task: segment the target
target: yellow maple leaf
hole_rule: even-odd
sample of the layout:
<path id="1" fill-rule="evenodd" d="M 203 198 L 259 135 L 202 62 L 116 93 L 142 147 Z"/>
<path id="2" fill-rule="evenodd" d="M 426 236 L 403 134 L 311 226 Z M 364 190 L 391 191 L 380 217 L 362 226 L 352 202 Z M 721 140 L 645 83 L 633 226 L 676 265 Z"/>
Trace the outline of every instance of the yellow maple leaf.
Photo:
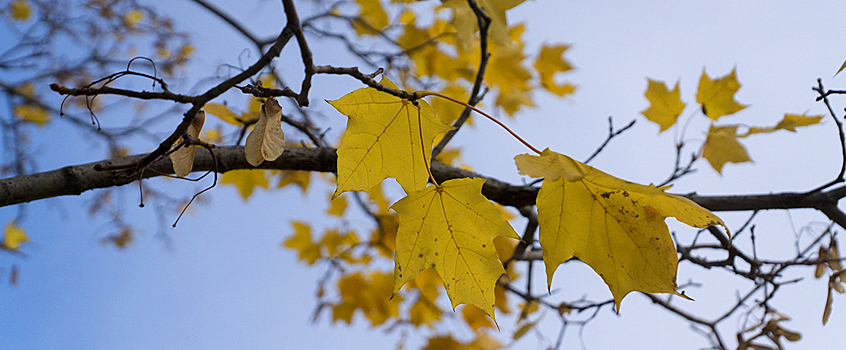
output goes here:
<path id="1" fill-rule="evenodd" d="M 390 273 L 379 271 L 372 271 L 368 275 L 364 275 L 360 272 L 345 275 L 338 280 L 338 289 L 342 300 L 333 306 L 333 321 L 343 320 L 348 324 L 352 322 L 352 318 L 357 310 L 362 312 L 366 318 L 370 321 L 372 326 L 377 326 L 382 324 L 390 318 L 396 318 L 399 314 L 398 305 L 404 298 L 400 295 L 391 296 L 391 289 L 392 277 Z"/>
<path id="2" fill-rule="evenodd" d="M 508 29 L 505 12 L 523 2 L 525 0 L 478 0 L 477 3 L 491 20 L 489 28 L 489 37 L 496 44 L 500 46 L 508 46 L 511 42 L 508 33 Z M 443 2 L 442 6 L 453 9 L 453 18 L 452 23 L 455 27 L 457 32 L 456 36 L 461 46 L 465 47 L 468 46 L 474 33 L 478 30 L 478 22 L 475 14 L 466 1 L 460 0 L 448 0 Z"/>
<path id="3" fill-rule="evenodd" d="M 721 219 L 695 203 L 683 197 L 668 194 L 652 185 L 646 186 L 624 181 L 558 153 L 545 149 L 540 156 L 518 155 L 515 160 L 520 173 L 538 178 L 545 178 L 537 198 L 538 217 L 540 230 L 539 234 L 549 285 L 557 267 L 575 256 L 595 270 L 607 284 L 614 297 L 618 310 L 623 297 L 631 291 L 676 293 L 676 272 L 678 258 L 664 218 L 671 217 L 691 226 L 703 228 L 713 225 L 724 225 Z"/>
<path id="4" fill-rule="evenodd" d="M 782 120 L 773 127 L 750 127 L 746 134 L 739 136 L 740 137 L 744 137 L 752 134 L 773 132 L 779 130 L 787 130 L 795 133 L 797 127 L 807 126 L 817 124 L 823 119 L 823 115 L 809 116 L 794 114 L 785 114 Z"/>
<path id="5" fill-rule="evenodd" d="M 330 205 L 328 209 L 327 207 L 326 214 L 341 217 L 343 216 L 346 209 L 348 205 L 345 196 L 340 196 L 334 197 L 330 196 Z"/>
<path id="6" fill-rule="evenodd" d="M 715 80 L 709 78 L 703 68 L 696 97 L 699 104 L 700 102 L 704 114 L 715 121 L 722 116 L 735 113 L 747 107 L 734 100 L 734 95 L 740 87 L 740 83 L 736 80 L 736 71 L 734 68 L 730 74 Z"/>
<path id="7" fill-rule="evenodd" d="M 363 88 L 354 91 L 334 101 L 327 101 L 341 113 L 349 118 L 347 127 L 338 150 L 337 171 L 338 176 L 335 196 L 347 191 L 361 190 L 366 191 L 371 189 L 387 177 L 394 177 L 407 193 L 424 188 L 429 177 L 427 168 L 431 158 L 431 144 L 437 135 L 453 128 L 438 119 L 433 109 L 424 100 L 419 100 L 420 111 L 410 102 L 372 88 Z M 398 88 L 389 80 L 383 77 L 381 84 L 390 88 Z"/>
<path id="8" fill-rule="evenodd" d="M 25 104 L 23 105 L 19 105 L 14 108 L 14 113 L 20 117 L 24 122 L 33 123 L 39 126 L 45 126 L 50 120 L 50 112 L 43 108 L 36 106 Z"/>
<path id="9" fill-rule="evenodd" d="M 428 339 L 427 340 L 427 344 L 421 350 L 466 350 L 466 345 L 453 338 L 451 334 L 446 335 L 436 335 Z"/>
<path id="10" fill-rule="evenodd" d="M 31 15 L 31 7 L 27 0 L 15 0 L 8 4 L 10 9 L 12 19 L 23 21 L 28 20 Z"/>
<path id="11" fill-rule="evenodd" d="M 476 178 L 451 179 L 438 186 L 430 186 L 422 190 L 412 192 L 392 206 L 399 216 L 399 226 L 396 241 L 394 293 L 420 272 L 428 268 L 434 268 L 441 277 L 453 307 L 463 303 L 474 305 L 493 318 L 495 301 L 494 288 L 498 279 L 505 271 L 495 249 L 493 239 L 499 236 L 519 238 L 514 230 L 503 217 L 498 208 L 481 194 L 481 188 L 485 180 Z"/>
<path id="12" fill-rule="evenodd" d="M 554 77 L 556 73 L 561 73 L 569 71 L 573 68 L 571 64 L 563 58 L 563 54 L 570 47 L 567 45 L 548 45 L 544 44 L 541 48 L 538 56 L 534 64 L 535 68 L 540 75 L 541 85 L 550 92 L 559 96 L 563 96 L 574 92 L 576 87 L 571 84 L 565 83 L 559 84 L 555 82 Z"/>
<path id="13" fill-rule="evenodd" d="M 376 35 L 389 24 L 387 15 L 379 0 L 354 0 L 360 7 L 360 11 L 357 17 L 358 21 L 353 21 L 352 26 L 355 30 L 358 36 L 367 35 Z"/>
<path id="14" fill-rule="evenodd" d="M 195 158 L 195 145 L 185 145 L 170 154 L 170 157 L 175 175 L 182 177 L 186 176 L 192 171 Z M 205 117 L 205 111 L 199 110 L 194 119 L 188 127 L 186 133 L 193 138 L 198 138 L 199 135 L 204 123 Z M 182 137 L 172 146 L 174 147 L 178 146 L 182 141 Z"/>
<path id="15" fill-rule="evenodd" d="M 737 131 L 738 125 L 722 126 L 716 126 L 712 125 L 709 130 L 706 140 L 703 146 L 702 157 L 708 160 L 712 167 L 720 174 L 724 165 L 729 162 L 735 163 L 750 162 L 752 161 L 743 145 L 738 142 L 737 137 Z"/>
<path id="16" fill-rule="evenodd" d="M 15 221 L 13 220 L 6 225 L 4 229 L 4 234 L 2 242 L 0 242 L 0 248 L 1 248 L 13 251 L 17 251 L 20 247 L 21 243 L 30 241 L 28 236 L 25 233 L 23 229 L 17 226 Z"/>
<path id="17" fill-rule="evenodd" d="M 510 117 L 524 106 L 530 107 L 534 106 L 531 94 L 533 88 L 531 84 L 532 76 L 523 63 L 526 58 L 523 52 L 524 45 L 520 38 L 526 27 L 522 25 L 518 25 L 510 29 L 510 34 L 515 40 L 514 44 L 505 47 L 491 46 L 491 56 L 488 67 L 488 72 L 485 76 L 486 81 L 499 90 L 495 105 L 502 107 Z"/>
<path id="18" fill-rule="evenodd" d="M 337 257 L 359 242 L 357 235 L 352 231 L 347 231 L 342 233 L 337 229 L 328 229 L 321 238 L 318 245 L 327 252 L 326 256 L 333 257 Z M 341 257 L 349 262 L 353 261 L 348 259 L 351 257 L 347 254 L 347 256 Z"/>
<path id="19" fill-rule="evenodd" d="M 409 309 L 409 321 L 414 325 L 418 327 L 422 325 L 433 327 L 434 323 L 440 320 L 443 312 L 438 306 L 436 300 L 440 294 L 438 288 L 442 284 L 442 280 L 434 269 L 427 269 L 420 272 L 415 278 L 408 282 L 408 287 L 413 288 L 418 290 L 418 296 L 416 301 Z"/>
<path id="20" fill-rule="evenodd" d="M 245 151 L 247 162 L 256 167 L 265 161 L 275 161 L 283 152 L 285 147 L 284 134 L 281 128 L 281 122 L 282 108 L 274 98 L 268 98 L 261 109 L 259 118 L 254 128 L 247 137 L 245 145 Z"/>
<path id="21" fill-rule="evenodd" d="M 267 189 L 269 188 L 268 171 L 262 170 L 255 170 L 244 169 L 238 170 L 228 171 L 222 174 L 220 182 L 222 184 L 231 184 L 237 187 L 240 194 L 244 200 L 247 200 L 257 186 L 258 187 Z"/>
<path id="22" fill-rule="evenodd" d="M 142 21 L 144 17 L 144 13 L 138 10 L 132 10 L 128 12 L 123 16 L 123 22 L 125 26 L 129 29 L 133 29 Z"/>
<path id="23" fill-rule="evenodd" d="M 119 249 L 123 249 L 127 247 L 134 239 L 133 234 L 131 228 L 126 227 L 121 229 L 118 233 L 111 234 L 101 239 L 100 242 L 102 244 L 113 244 Z"/>
<path id="24" fill-rule="evenodd" d="M 648 119 L 656 123 L 660 126 L 660 132 L 662 132 L 676 123 L 678 117 L 684 109 L 685 105 L 680 98 L 679 83 L 677 82 L 673 90 L 668 90 L 664 82 L 648 79 L 648 87 L 645 94 L 650 103 L 650 107 L 640 112 Z"/>
<path id="25" fill-rule="evenodd" d="M 441 119 L 446 123 L 451 125 L 456 120 L 459 118 L 465 107 L 451 101 L 439 98 L 431 101 L 431 105 Z M 468 91 L 460 85 L 454 82 L 448 82 L 446 86 L 440 91 L 441 94 L 455 98 L 462 101 L 467 101 L 469 96 Z M 467 119 L 466 124 L 472 124 L 472 112 L 471 117 Z"/>
<path id="26" fill-rule="evenodd" d="M 484 328 L 494 328 L 495 326 L 489 317 L 488 318 L 484 311 L 472 305 L 465 305 L 462 310 L 462 317 L 468 325 L 472 328 L 474 332 L 479 332 L 479 329 Z"/>
<path id="27" fill-rule="evenodd" d="M 396 244 L 396 236 L 398 228 L 398 217 L 394 214 L 377 214 L 376 219 L 378 223 L 378 227 L 371 232 L 370 245 L 376 247 L 382 255 L 388 258 L 393 258 L 393 254 Z"/>
<path id="28" fill-rule="evenodd" d="M 291 236 L 282 243 L 283 246 L 298 251 L 299 260 L 307 262 L 309 265 L 313 265 L 321 256 L 320 246 L 312 240 L 311 228 L 306 222 L 298 221 L 291 221 L 294 231 L 294 235 Z"/>
<path id="29" fill-rule="evenodd" d="M 213 103 L 209 103 L 203 106 L 204 110 L 213 115 L 230 124 L 239 126 L 245 124 L 245 122 L 243 118 L 229 109 L 229 106 Z"/>
<path id="30" fill-rule="evenodd" d="M 311 171 L 291 170 L 283 170 L 281 178 L 278 187 L 282 188 L 289 185 L 296 185 L 300 187 L 302 193 L 306 193 L 308 189 L 310 183 L 311 175 Z"/>

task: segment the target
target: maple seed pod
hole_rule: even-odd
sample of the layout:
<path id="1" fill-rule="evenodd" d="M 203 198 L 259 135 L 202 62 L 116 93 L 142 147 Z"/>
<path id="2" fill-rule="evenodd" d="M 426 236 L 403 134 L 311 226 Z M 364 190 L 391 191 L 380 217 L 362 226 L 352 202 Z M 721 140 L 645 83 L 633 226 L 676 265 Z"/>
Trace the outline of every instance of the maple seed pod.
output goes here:
<path id="1" fill-rule="evenodd" d="M 195 149 L 196 146 L 192 145 L 186 145 L 173 152 L 170 156 L 175 175 L 182 177 L 187 176 L 192 170 L 194 161 Z M 194 119 L 188 127 L 187 134 L 194 138 L 198 138 L 204 123 L 205 115 L 205 111 L 199 110 Z M 175 147 L 182 142 L 181 138 L 172 146 Z"/>
<path id="2" fill-rule="evenodd" d="M 281 124 L 282 108 L 274 98 L 268 98 L 260 112 L 260 116 L 254 128 L 247 138 L 245 148 L 246 160 L 253 166 L 258 166 L 264 161 L 274 161 L 284 152 L 284 134 L 281 128 Z"/>

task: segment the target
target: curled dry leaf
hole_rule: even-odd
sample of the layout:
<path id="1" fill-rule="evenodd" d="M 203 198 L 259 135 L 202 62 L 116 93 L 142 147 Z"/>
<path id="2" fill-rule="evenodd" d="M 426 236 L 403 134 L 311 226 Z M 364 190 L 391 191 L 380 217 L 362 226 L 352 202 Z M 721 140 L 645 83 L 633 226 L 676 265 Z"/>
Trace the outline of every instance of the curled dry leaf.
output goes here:
<path id="1" fill-rule="evenodd" d="M 192 170 L 194 161 L 195 149 L 195 145 L 186 145 L 172 152 L 170 156 L 175 175 L 182 177 L 187 176 Z M 205 117 L 205 112 L 200 109 L 186 132 L 187 134 L 194 138 L 198 138 L 204 123 Z M 182 141 L 181 137 L 174 145 L 174 147 L 178 146 Z"/>
<path id="2" fill-rule="evenodd" d="M 264 161 L 274 161 L 284 152 L 284 134 L 281 128 L 281 122 L 282 108 L 275 99 L 269 98 L 262 107 L 259 118 L 254 128 L 247 138 L 245 146 L 246 159 L 251 165 L 256 166 L 260 165 Z"/>

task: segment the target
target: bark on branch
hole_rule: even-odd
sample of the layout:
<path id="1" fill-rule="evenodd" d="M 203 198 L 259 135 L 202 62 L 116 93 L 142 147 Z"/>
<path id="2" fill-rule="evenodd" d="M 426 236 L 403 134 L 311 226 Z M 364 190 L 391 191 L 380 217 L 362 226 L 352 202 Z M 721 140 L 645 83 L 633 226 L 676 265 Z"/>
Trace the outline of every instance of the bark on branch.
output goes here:
<path id="1" fill-rule="evenodd" d="M 78 195 L 88 190 L 126 185 L 139 179 L 140 174 L 145 178 L 156 177 L 166 174 L 173 174 L 172 165 L 168 157 L 152 164 L 143 173 L 130 176 L 118 172 L 98 171 L 95 167 L 109 168 L 118 165 L 135 164 L 148 155 L 136 155 L 92 163 L 66 167 L 52 171 L 4 179 L 0 179 L 0 207 L 47 198 L 69 195 Z M 846 195 L 846 186 L 824 192 L 818 191 L 803 193 L 790 192 L 770 194 L 726 196 L 704 196 L 689 194 L 684 196 L 713 211 L 733 211 L 810 208 L 819 210 L 841 226 L 846 227 L 846 217 L 837 207 L 838 200 Z M 283 154 L 276 161 L 263 163 L 257 168 L 246 162 L 243 146 L 224 146 L 212 148 L 217 162 L 216 170 L 220 172 L 242 169 L 298 170 L 324 172 L 336 172 L 337 151 L 332 148 L 286 148 Z M 432 173 L 439 182 L 455 178 L 478 177 L 487 179 L 481 193 L 488 198 L 503 205 L 516 207 L 534 205 L 538 192 L 538 187 L 514 185 L 472 172 L 438 162 L 432 162 Z M 197 148 L 194 171 L 199 172 L 215 169 L 209 150 Z"/>

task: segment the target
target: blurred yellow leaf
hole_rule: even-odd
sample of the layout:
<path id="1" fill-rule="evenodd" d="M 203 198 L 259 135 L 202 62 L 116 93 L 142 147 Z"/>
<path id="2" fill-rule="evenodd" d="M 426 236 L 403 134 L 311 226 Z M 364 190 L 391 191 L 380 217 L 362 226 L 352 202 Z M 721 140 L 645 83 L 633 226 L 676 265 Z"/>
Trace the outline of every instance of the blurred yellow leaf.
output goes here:
<path id="1" fill-rule="evenodd" d="M 403 300 L 402 295 L 392 295 L 391 291 L 392 277 L 390 273 L 379 271 L 373 271 L 366 275 L 359 272 L 345 275 L 338 280 L 338 288 L 341 301 L 333 306 L 333 321 L 342 320 L 349 324 L 356 311 L 361 311 L 370 322 L 372 326 L 377 326 L 382 324 L 390 318 L 396 318 L 399 314 L 398 304 Z"/>
<path id="2" fill-rule="evenodd" d="M 564 52 L 570 47 L 567 45 L 548 45 L 544 44 L 541 48 L 538 56 L 534 64 L 535 68 L 540 75 L 541 85 L 548 91 L 559 96 L 563 96 L 575 92 L 575 86 L 567 83 L 556 83 L 554 78 L 555 74 L 569 71 L 573 68 L 571 64 L 563 58 Z"/>
<path id="3" fill-rule="evenodd" d="M 477 333 L 475 339 L 466 346 L 466 350 L 494 350 L 503 348 L 503 344 L 502 344 L 496 339 L 492 337 L 485 333 Z"/>
<path id="4" fill-rule="evenodd" d="M 439 288 L 442 284 L 442 280 L 434 269 L 426 269 L 418 274 L 415 278 L 408 282 L 409 288 L 413 288 L 418 290 L 418 298 L 409 310 L 409 314 L 410 322 L 416 326 L 426 325 L 431 328 L 441 317 L 443 312 L 437 305 L 436 300 L 439 295 Z"/>
<path id="5" fill-rule="evenodd" d="M 431 105 L 442 121 L 451 125 L 459 118 L 465 107 L 454 102 L 439 98 L 431 100 Z M 452 97 L 461 101 L 467 101 L 469 97 L 469 92 L 462 86 L 453 82 L 448 82 L 447 84 L 439 93 Z M 472 120 L 472 112 L 468 118 L 466 123 Z"/>
<path id="6" fill-rule="evenodd" d="M 337 172 L 338 176 L 335 196 L 347 191 L 361 190 L 366 191 L 371 189 L 387 177 L 394 177 L 407 193 L 424 188 L 428 180 L 427 162 L 431 162 L 431 145 L 434 138 L 439 134 L 452 128 L 438 119 L 433 109 L 424 100 L 419 100 L 420 111 L 410 102 L 372 88 L 363 88 L 354 91 L 337 100 L 328 102 L 340 112 L 349 118 L 347 127 L 338 150 Z M 383 77 L 381 84 L 390 88 L 398 88 L 389 80 Z"/>
<path id="7" fill-rule="evenodd" d="M 220 182 L 222 184 L 231 184 L 237 187 L 240 194 L 244 200 L 247 200 L 257 186 L 258 187 L 267 189 L 269 188 L 268 171 L 262 170 L 256 170 L 245 169 L 239 170 L 228 171 L 222 174 Z"/>
<path id="8" fill-rule="evenodd" d="M 275 161 L 283 152 L 285 147 L 284 134 L 281 128 L 281 122 L 282 108 L 274 98 L 268 98 L 263 106 L 258 120 L 253 130 L 248 136 L 244 147 L 247 161 L 253 166 L 257 166 L 266 161 Z"/>
<path id="9" fill-rule="evenodd" d="M 536 325 L 537 321 L 533 322 L 531 322 L 525 323 L 518 328 L 514 333 L 512 337 L 513 340 L 518 340 L 524 336 L 528 331 Z"/>
<path id="10" fill-rule="evenodd" d="M 474 305 L 493 318 L 495 302 L 494 288 L 498 279 L 505 271 L 493 245 L 494 237 L 502 236 L 518 238 L 514 230 L 503 217 L 498 208 L 481 194 L 481 187 L 485 180 L 477 178 L 464 178 L 446 181 L 439 186 L 430 186 L 425 189 L 413 192 L 392 206 L 399 216 L 399 226 L 395 259 L 395 281 L 393 289 L 395 293 L 408 281 L 426 268 L 435 268 L 442 279 L 453 307 L 463 303 Z"/>
<path id="11" fill-rule="evenodd" d="M 729 75 L 713 80 L 707 76 L 704 70 L 700 79 L 697 95 L 696 94 L 697 102 L 701 104 L 703 113 L 711 119 L 716 120 L 722 116 L 735 113 L 747 107 L 734 100 L 734 95 L 740 87 L 740 83 L 736 80 L 736 72 L 734 68 Z"/>
<path id="12" fill-rule="evenodd" d="M 207 142 L 212 143 L 222 143 L 222 131 L 219 125 L 212 129 L 208 129 L 203 132 L 201 139 Z"/>
<path id="13" fill-rule="evenodd" d="M 367 35 L 376 35 L 389 24 L 387 15 L 379 0 L 354 0 L 360 7 L 360 11 L 356 18 L 365 23 L 357 21 L 352 21 L 352 26 L 355 30 L 358 36 Z"/>
<path id="14" fill-rule="evenodd" d="M 679 83 L 677 82 L 673 90 L 668 90 L 664 82 L 648 79 L 648 87 L 645 94 L 650 103 L 650 107 L 641 112 L 647 119 L 660 125 L 660 132 L 662 132 L 675 124 L 679 115 L 681 114 L 685 107 L 685 103 L 682 102 L 680 98 Z"/>
<path id="15" fill-rule="evenodd" d="M 50 115 L 49 111 L 37 106 L 29 105 L 26 104 L 15 107 L 14 112 L 17 115 L 24 121 L 29 123 L 33 123 L 39 126 L 45 126 L 50 120 Z"/>
<path id="16" fill-rule="evenodd" d="M 356 234 L 352 231 L 347 231 L 343 233 L 336 229 L 328 229 L 321 238 L 318 244 L 318 246 L 326 250 L 326 256 L 333 257 L 337 257 L 360 242 Z M 353 262 L 353 259 L 345 259 L 349 262 Z M 350 258 L 348 255 L 341 258 Z"/>
<path id="17" fill-rule="evenodd" d="M 172 166 L 176 175 L 180 177 L 187 176 L 192 171 L 195 158 L 195 145 L 185 145 L 170 154 L 170 158 L 172 162 Z M 205 111 L 199 110 L 186 131 L 186 133 L 191 137 L 198 138 L 204 123 L 205 117 Z M 183 140 L 181 137 L 172 147 L 178 147 Z"/>
<path id="18" fill-rule="evenodd" d="M 137 25 L 139 23 L 144 19 L 144 13 L 138 10 L 132 10 L 128 12 L 123 16 L 123 22 L 126 27 L 130 29 L 134 29 Z"/>
<path id="19" fill-rule="evenodd" d="M 489 36 L 491 41 L 500 46 L 509 46 L 511 43 L 508 33 L 508 28 L 505 12 L 523 2 L 525 0 L 478 0 L 477 3 L 491 19 L 489 30 Z M 475 14 L 466 1 L 462 0 L 448 0 L 443 2 L 442 6 L 453 9 L 453 19 L 452 23 L 455 27 L 457 32 L 456 36 L 460 44 L 465 47 L 471 42 L 473 35 L 478 29 L 478 22 Z"/>
<path id="20" fill-rule="evenodd" d="M 465 321 L 473 330 L 473 331 L 478 332 L 480 328 L 494 328 L 495 326 L 491 319 L 486 314 L 486 313 L 477 307 L 468 304 L 463 306 L 462 313 L 462 317 Z"/>
<path id="21" fill-rule="evenodd" d="M 30 241 L 29 237 L 25 234 L 24 230 L 16 225 L 16 221 L 12 220 L 5 226 L 4 231 L 3 241 L 0 245 L 0 249 L 1 248 L 13 251 L 17 251 L 20 247 L 21 243 Z"/>
<path id="22" fill-rule="evenodd" d="M 702 156 L 707 159 L 714 169 L 720 173 L 724 165 L 729 162 L 735 163 L 750 162 L 752 161 L 747 152 L 744 146 L 737 141 L 737 125 L 725 126 L 716 126 L 712 125 L 709 130 L 702 152 Z"/>
<path id="23" fill-rule="evenodd" d="M 306 222 L 298 221 L 291 221 L 295 233 L 282 243 L 283 246 L 298 251 L 299 260 L 304 261 L 310 265 L 313 265 L 317 260 L 321 258 L 320 246 L 312 241 L 311 227 Z"/>
<path id="24" fill-rule="evenodd" d="M 117 233 L 112 234 L 105 237 L 100 240 L 100 244 L 113 244 L 119 249 L 123 249 L 133 242 L 133 237 L 132 228 L 124 227 Z"/>
<path id="25" fill-rule="evenodd" d="M 311 175 L 311 171 L 289 170 L 283 170 L 281 179 L 278 186 L 280 188 L 290 185 L 296 185 L 300 187 L 302 193 L 306 193 L 308 189 L 310 183 Z"/>
<path id="26" fill-rule="evenodd" d="M 387 214 L 377 214 L 376 218 L 378 222 L 378 227 L 374 230 L 372 232 L 370 241 L 372 246 L 376 246 L 385 257 L 392 258 L 396 244 L 396 236 L 398 228 L 398 219 L 396 214 L 389 213 Z"/>
<path id="27" fill-rule="evenodd" d="M 204 105 L 203 109 L 209 113 L 216 116 L 227 123 L 240 126 L 244 124 L 243 119 L 235 113 L 230 110 L 228 106 L 213 103 L 209 103 Z"/>
<path id="28" fill-rule="evenodd" d="M 666 193 L 653 185 L 645 186 L 621 180 L 566 156 L 546 149 L 539 155 L 518 155 L 515 160 L 520 173 L 544 180 L 537 198 L 538 217 L 540 228 L 539 236 L 549 285 L 558 266 L 576 256 L 599 274 L 611 290 L 618 310 L 623 297 L 632 291 L 671 293 L 676 294 L 676 275 L 678 260 L 675 248 L 665 221 L 666 217 L 675 217 L 678 221 L 694 227 L 704 228 L 713 225 L 725 225 L 717 216 L 686 198 Z"/>
<path id="29" fill-rule="evenodd" d="M 457 340 L 453 338 L 451 334 L 445 335 L 437 335 L 432 337 L 428 339 L 427 344 L 420 350 L 465 350 L 466 346 Z"/>
<path id="30" fill-rule="evenodd" d="M 823 119 L 823 115 L 809 116 L 794 114 L 785 114 L 782 120 L 773 127 L 750 127 L 746 134 L 738 137 L 745 137 L 752 134 L 773 132 L 779 130 L 787 130 L 795 133 L 797 127 L 807 126 L 817 124 Z"/>
<path id="31" fill-rule="evenodd" d="M 328 209 L 327 207 L 326 213 L 333 216 L 342 217 L 348 205 L 346 199 L 346 197 L 342 196 L 338 196 L 333 198 L 330 195 L 330 205 Z"/>
<path id="32" fill-rule="evenodd" d="M 15 0 L 11 2 L 10 1 L 9 5 L 11 12 L 11 17 L 16 20 L 23 21 L 28 20 L 31 15 L 31 7 L 27 0 Z"/>

